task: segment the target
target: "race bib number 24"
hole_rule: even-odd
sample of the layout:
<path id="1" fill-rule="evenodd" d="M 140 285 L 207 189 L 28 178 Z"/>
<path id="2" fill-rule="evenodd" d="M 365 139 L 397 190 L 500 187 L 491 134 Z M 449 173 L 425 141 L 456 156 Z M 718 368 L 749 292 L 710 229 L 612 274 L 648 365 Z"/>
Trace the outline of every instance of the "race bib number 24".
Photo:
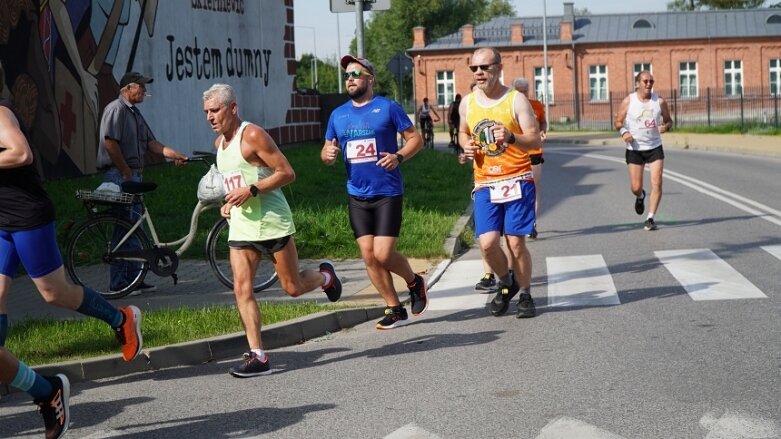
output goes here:
<path id="1" fill-rule="evenodd" d="M 345 153 L 347 161 L 351 163 L 358 163 L 373 162 L 377 161 L 377 157 L 376 138 L 369 138 L 367 139 L 353 140 L 346 142 Z"/>

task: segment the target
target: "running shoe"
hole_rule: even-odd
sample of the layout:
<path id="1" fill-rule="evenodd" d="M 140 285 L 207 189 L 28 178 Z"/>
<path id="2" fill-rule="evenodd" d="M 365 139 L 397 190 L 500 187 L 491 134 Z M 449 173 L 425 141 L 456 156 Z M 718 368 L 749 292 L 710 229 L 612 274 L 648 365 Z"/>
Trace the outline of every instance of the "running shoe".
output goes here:
<path id="1" fill-rule="evenodd" d="M 530 318 L 536 316 L 536 310 L 534 301 L 530 294 L 531 293 L 520 293 L 517 309 L 517 318 Z"/>
<path id="2" fill-rule="evenodd" d="M 496 283 L 494 275 L 491 273 L 485 273 L 483 277 L 480 280 L 475 286 L 475 290 L 486 293 L 496 290 Z"/>
<path id="3" fill-rule="evenodd" d="M 154 285 L 148 284 L 144 282 L 143 282 L 137 286 L 133 291 L 128 294 L 128 296 L 138 296 L 144 293 L 154 292 L 158 288 Z"/>
<path id="4" fill-rule="evenodd" d="M 243 354 L 242 361 L 239 365 L 232 367 L 229 372 L 233 376 L 242 378 L 258 376 L 271 374 L 272 372 L 270 368 L 270 362 L 266 354 L 266 361 L 262 362 L 259 356 L 253 352 L 248 352 Z"/>
<path id="5" fill-rule="evenodd" d="M 342 292 L 342 284 L 335 272 L 335 269 L 333 265 L 330 261 L 325 261 L 320 264 L 319 269 L 320 273 L 326 272 L 330 275 L 331 279 L 328 285 L 323 285 L 323 290 L 326 294 L 331 302 L 335 302 L 340 299 Z"/>
<path id="6" fill-rule="evenodd" d="M 384 317 L 376 323 L 376 328 L 382 330 L 392 329 L 409 323 L 407 311 L 403 306 L 400 306 L 395 309 L 390 307 L 386 308 Z"/>
<path id="7" fill-rule="evenodd" d="M 498 317 L 506 313 L 511 300 L 520 290 L 518 285 L 514 280 L 512 286 L 507 286 L 500 283 L 498 286 L 499 288 L 496 295 L 490 304 L 490 310 L 491 314 Z"/>
<path id="8" fill-rule="evenodd" d="M 635 210 L 638 215 L 642 215 L 644 211 L 644 202 L 646 194 L 646 193 L 643 189 L 642 193 L 642 197 L 640 197 L 636 198 L 635 205 Z"/>
<path id="9" fill-rule="evenodd" d="M 53 390 L 52 394 L 42 400 L 35 400 L 44 421 L 46 439 L 55 439 L 63 437 L 68 430 L 70 417 L 69 414 L 69 404 L 70 384 L 68 378 L 63 374 L 58 374 L 53 377 L 45 377 L 45 379 L 51 383 Z"/>
<path id="10" fill-rule="evenodd" d="M 644 228 L 646 231 L 650 231 L 657 230 L 657 226 L 653 218 L 649 218 L 645 221 Z"/>
<path id="11" fill-rule="evenodd" d="M 411 302 L 411 311 L 414 317 L 424 313 L 428 307 L 428 303 L 426 281 L 422 276 L 415 274 L 415 279 L 412 286 L 408 285 Z"/>
<path id="12" fill-rule="evenodd" d="M 120 309 L 124 317 L 122 325 L 115 329 L 115 334 L 122 347 L 122 353 L 124 361 L 129 362 L 133 360 L 141 352 L 143 345 L 143 341 L 140 328 L 141 322 L 141 311 L 135 306 L 131 305 Z"/>

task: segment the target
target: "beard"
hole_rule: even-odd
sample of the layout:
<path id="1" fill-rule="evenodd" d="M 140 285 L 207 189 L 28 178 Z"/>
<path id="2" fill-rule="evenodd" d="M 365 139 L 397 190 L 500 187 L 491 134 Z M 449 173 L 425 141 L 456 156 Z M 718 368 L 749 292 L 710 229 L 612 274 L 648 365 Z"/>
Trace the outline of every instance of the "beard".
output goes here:
<path id="1" fill-rule="evenodd" d="M 356 85 L 354 89 L 352 90 L 348 90 L 347 95 L 352 99 L 359 99 L 366 95 L 368 88 L 366 85 Z"/>

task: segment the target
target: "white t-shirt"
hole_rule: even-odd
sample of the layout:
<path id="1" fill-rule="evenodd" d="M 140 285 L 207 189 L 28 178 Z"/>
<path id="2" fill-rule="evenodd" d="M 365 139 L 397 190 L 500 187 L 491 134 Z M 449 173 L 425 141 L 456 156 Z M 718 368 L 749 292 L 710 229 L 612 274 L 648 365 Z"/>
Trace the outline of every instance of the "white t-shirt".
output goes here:
<path id="1" fill-rule="evenodd" d="M 650 98 L 646 103 L 640 100 L 635 92 L 630 95 L 630 100 L 628 110 L 624 121 L 623 126 L 628 129 L 634 139 L 632 143 L 627 143 L 627 149 L 639 151 L 647 151 L 658 147 L 662 145 L 661 135 L 659 131 L 659 125 L 662 123 L 661 118 L 661 109 L 657 93 L 652 93 Z"/>

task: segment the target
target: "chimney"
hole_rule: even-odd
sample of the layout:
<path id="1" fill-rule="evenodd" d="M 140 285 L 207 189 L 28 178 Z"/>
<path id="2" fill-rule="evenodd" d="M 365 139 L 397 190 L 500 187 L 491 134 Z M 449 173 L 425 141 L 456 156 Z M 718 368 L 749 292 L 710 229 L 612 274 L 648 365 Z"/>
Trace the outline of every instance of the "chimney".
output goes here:
<path id="1" fill-rule="evenodd" d="M 413 28 L 413 48 L 421 48 L 426 46 L 426 41 L 425 34 L 426 28 L 422 26 L 417 26 Z"/>
<path id="2" fill-rule="evenodd" d="M 470 24 L 467 24 L 461 27 L 462 37 L 462 45 L 466 46 L 470 46 L 474 45 L 475 40 L 474 39 L 474 26 Z"/>
<path id="3" fill-rule="evenodd" d="M 523 43 L 523 23 L 517 22 L 511 24 L 511 44 L 519 44 Z"/>
<path id="4" fill-rule="evenodd" d="M 560 26 L 560 41 L 573 41 L 574 17 L 574 3 L 570 2 L 566 2 L 563 4 L 564 8 L 564 12 Z"/>

